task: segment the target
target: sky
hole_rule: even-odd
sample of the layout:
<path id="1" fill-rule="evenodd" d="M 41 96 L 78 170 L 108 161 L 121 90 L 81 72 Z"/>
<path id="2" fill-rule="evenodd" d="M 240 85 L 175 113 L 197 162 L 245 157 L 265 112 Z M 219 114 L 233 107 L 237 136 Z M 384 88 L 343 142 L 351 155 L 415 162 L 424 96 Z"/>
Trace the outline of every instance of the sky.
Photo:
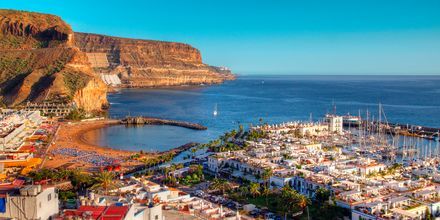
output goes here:
<path id="1" fill-rule="evenodd" d="M 0 0 L 0 8 L 24 10 L 58 15 L 71 25 L 74 31 L 95 33 L 132 38 L 182 42 L 190 44 L 201 51 L 204 62 L 213 65 L 230 67 L 235 73 L 244 74 L 405 74 L 423 75 L 430 74 L 440 75 L 440 0 L 434 0 L 245 0 L 123 0 Z"/>

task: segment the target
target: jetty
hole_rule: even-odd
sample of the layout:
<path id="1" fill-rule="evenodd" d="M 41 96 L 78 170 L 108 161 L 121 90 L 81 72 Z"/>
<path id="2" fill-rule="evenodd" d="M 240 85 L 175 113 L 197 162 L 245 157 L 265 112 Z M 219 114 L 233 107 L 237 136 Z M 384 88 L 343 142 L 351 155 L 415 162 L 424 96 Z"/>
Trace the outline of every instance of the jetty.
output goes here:
<path id="1" fill-rule="evenodd" d="M 127 117 L 121 120 L 122 125 L 123 124 L 130 125 L 164 125 L 177 126 L 195 130 L 207 130 L 207 127 L 204 126 L 196 123 L 192 123 L 183 121 L 172 120 L 156 118 L 140 116 L 137 117 Z"/>

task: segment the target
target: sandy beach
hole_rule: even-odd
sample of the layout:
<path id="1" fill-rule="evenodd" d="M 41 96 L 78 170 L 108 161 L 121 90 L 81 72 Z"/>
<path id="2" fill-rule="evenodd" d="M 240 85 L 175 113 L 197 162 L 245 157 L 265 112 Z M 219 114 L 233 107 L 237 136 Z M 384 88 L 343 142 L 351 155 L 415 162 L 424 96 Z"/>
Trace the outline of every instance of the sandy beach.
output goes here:
<path id="1" fill-rule="evenodd" d="M 140 162 L 134 160 L 130 160 L 129 156 L 133 155 L 135 152 L 124 150 L 118 150 L 95 145 L 87 142 L 83 136 L 88 131 L 120 123 L 116 120 L 98 120 L 100 121 L 74 122 L 70 123 L 66 122 L 61 123 L 56 137 L 50 147 L 47 156 L 49 157 L 44 163 L 43 167 L 50 168 L 57 168 L 61 167 L 72 168 L 83 168 L 87 170 L 93 170 L 107 165 L 116 164 L 120 164 L 124 170 L 140 164 Z"/>

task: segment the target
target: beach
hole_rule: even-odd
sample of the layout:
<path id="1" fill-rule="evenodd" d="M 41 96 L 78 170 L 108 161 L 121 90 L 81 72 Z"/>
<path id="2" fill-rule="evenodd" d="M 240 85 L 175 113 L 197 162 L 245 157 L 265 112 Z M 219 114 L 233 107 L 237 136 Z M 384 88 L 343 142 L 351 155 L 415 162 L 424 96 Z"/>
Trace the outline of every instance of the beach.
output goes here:
<path id="1" fill-rule="evenodd" d="M 89 143 L 87 141 L 83 136 L 86 132 L 108 126 L 116 125 L 120 123 L 118 120 L 98 120 L 100 121 L 76 122 L 61 122 L 57 134 L 49 148 L 47 156 L 48 158 L 42 166 L 46 168 L 59 168 L 63 167 L 71 169 L 74 168 L 82 168 L 88 170 L 98 169 L 101 167 L 112 165 L 119 165 L 124 169 L 129 169 L 142 163 L 128 158 L 136 152 L 125 150 L 119 150 L 100 146 Z"/>

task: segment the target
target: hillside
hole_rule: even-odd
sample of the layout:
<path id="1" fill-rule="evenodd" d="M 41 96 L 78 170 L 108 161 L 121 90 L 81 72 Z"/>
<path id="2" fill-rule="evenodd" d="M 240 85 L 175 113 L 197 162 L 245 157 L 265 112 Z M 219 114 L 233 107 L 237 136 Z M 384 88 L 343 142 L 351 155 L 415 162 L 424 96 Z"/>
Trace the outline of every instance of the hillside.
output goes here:
<path id="1" fill-rule="evenodd" d="M 105 84 L 96 75 L 91 67 L 86 55 L 72 45 L 73 33 L 69 25 L 56 16 L 44 14 L 9 10 L 0 10 L 0 98 L 2 103 L 8 106 L 16 106 L 29 102 L 74 102 L 79 107 L 87 111 L 98 111 L 107 105 L 106 95 L 107 89 Z"/>
<path id="2" fill-rule="evenodd" d="M 0 9 L 0 102 L 7 106 L 17 106 L 24 105 L 28 102 L 45 102 L 72 103 L 88 112 L 99 111 L 108 106 L 106 97 L 107 86 L 104 82 L 107 78 L 123 83 L 116 86 L 127 87 L 147 87 L 210 84 L 218 83 L 236 78 L 227 69 L 210 66 L 202 62 L 200 51 L 188 44 L 147 40 L 130 39 L 93 34 L 76 33 L 58 16 L 39 13 Z"/>

